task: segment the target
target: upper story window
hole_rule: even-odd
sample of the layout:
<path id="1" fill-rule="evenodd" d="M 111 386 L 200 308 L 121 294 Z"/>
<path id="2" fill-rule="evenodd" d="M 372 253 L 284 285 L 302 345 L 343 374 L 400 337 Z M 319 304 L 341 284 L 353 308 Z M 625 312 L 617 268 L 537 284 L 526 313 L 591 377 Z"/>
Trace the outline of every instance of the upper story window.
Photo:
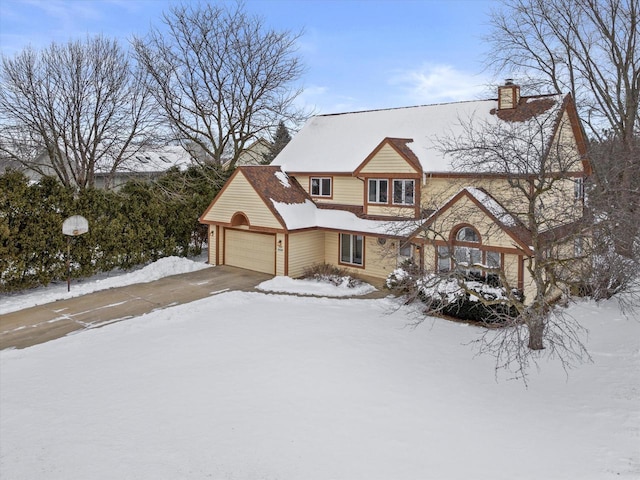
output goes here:
<path id="1" fill-rule="evenodd" d="M 457 242 L 458 241 L 480 243 L 480 238 L 477 232 L 473 228 L 469 227 L 463 227 L 457 232 L 456 237 Z"/>
<path id="2" fill-rule="evenodd" d="M 401 205 L 414 205 L 415 191 L 415 180 L 393 180 L 393 203 Z"/>
<path id="3" fill-rule="evenodd" d="M 388 179 L 370 179 L 368 182 L 368 203 L 388 203 Z"/>
<path id="4" fill-rule="evenodd" d="M 330 177 L 311 177 L 310 181 L 310 185 L 311 195 L 313 196 L 328 197 L 332 197 L 332 182 Z"/>
<path id="5" fill-rule="evenodd" d="M 585 193 L 584 184 L 584 180 L 583 178 L 579 178 L 575 180 L 574 181 L 574 198 L 577 200 L 583 200 L 584 198 Z"/>

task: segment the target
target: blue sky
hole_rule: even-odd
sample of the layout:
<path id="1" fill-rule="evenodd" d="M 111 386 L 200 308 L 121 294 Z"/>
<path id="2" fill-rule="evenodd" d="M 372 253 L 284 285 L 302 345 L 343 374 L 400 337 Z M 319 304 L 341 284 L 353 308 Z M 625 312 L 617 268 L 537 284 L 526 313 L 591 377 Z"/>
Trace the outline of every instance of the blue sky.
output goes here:
<path id="1" fill-rule="evenodd" d="M 483 69 L 483 60 L 488 48 L 482 37 L 489 33 L 488 16 L 490 9 L 499 7 L 499 0 L 246 0 L 246 10 L 263 16 L 267 26 L 282 30 L 304 31 L 299 43 L 299 53 L 306 67 L 301 86 L 305 89 L 300 101 L 317 113 L 328 113 L 378 108 L 384 108 L 482 98 L 494 95 L 486 86 L 511 76 L 508 71 L 496 78 Z M 62 42 L 99 33 L 118 38 L 125 44 L 132 35 L 144 35 L 152 24 L 160 26 L 160 16 L 173 2 L 162 0 L 0 0 L 0 48 L 3 55 L 12 56 L 28 45 L 38 48 L 46 46 L 52 41 Z"/>

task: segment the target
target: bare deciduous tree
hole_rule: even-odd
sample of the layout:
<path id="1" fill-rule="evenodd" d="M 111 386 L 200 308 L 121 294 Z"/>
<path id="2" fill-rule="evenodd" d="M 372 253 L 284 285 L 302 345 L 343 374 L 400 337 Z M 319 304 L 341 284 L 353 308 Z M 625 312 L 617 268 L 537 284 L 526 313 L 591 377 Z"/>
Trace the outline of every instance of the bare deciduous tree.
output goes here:
<path id="1" fill-rule="evenodd" d="M 529 87 L 541 93 L 572 93 L 590 135 L 602 139 L 603 132 L 608 131 L 623 139 L 623 143 L 637 135 L 640 121 L 640 0 L 503 0 L 503 9 L 493 12 L 491 19 L 493 32 L 488 39 L 492 46 L 488 62 L 499 71 L 512 71 L 522 84 L 529 77 Z"/>
<path id="2" fill-rule="evenodd" d="M 581 185 L 585 172 L 590 170 L 582 152 L 573 141 L 572 125 L 565 119 L 558 123 L 558 103 L 548 111 L 525 120 L 483 122 L 473 118 L 463 123 L 462 133 L 439 139 L 440 148 L 451 157 L 454 171 L 476 174 L 472 181 L 479 185 L 492 185 L 490 190 L 479 187 L 466 187 L 460 191 L 461 181 L 452 179 L 449 189 L 427 199 L 422 210 L 433 212 L 418 229 L 428 253 L 425 258 L 437 258 L 435 265 L 427 265 L 425 271 L 415 268 L 411 278 L 397 281 L 410 297 L 421 300 L 426 313 L 458 316 L 459 309 L 470 308 L 478 320 L 490 328 L 479 342 L 480 351 L 497 357 L 497 367 L 513 370 L 518 377 L 525 378 L 531 362 L 536 360 L 538 351 L 545 349 L 560 358 L 565 368 L 588 357 L 580 337 L 582 329 L 561 305 L 582 282 L 581 273 L 585 263 L 588 239 L 584 217 Z M 496 221 L 487 221 L 480 211 L 489 212 Z M 523 262 L 524 276 L 514 274 Z M 469 201 L 459 195 L 450 195 L 454 192 L 467 193 Z M 547 97 L 539 97 L 538 103 L 544 106 Z M 494 240 L 480 244 L 481 238 Z"/>
<path id="3" fill-rule="evenodd" d="M 13 58 L 2 57 L 2 88 L 0 92 L 0 149 L 6 158 L 17 161 L 42 174 L 55 174 L 65 185 L 80 189 L 94 185 L 95 173 L 99 170 L 112 176 L 120 164 L 145 147 L 150 140 L 156 122 L 142 75 L 133 66 L 128 55 L 115 40 L 97 36 L 83 41 L 71 41 L 66 44 L 53 44 L 39 52 L 29 47 Z"/>
<path id="4" fill-rule="evenodd" d="M 573 95 L 589 134 L 597 143 L 611 145 L 618 142 L 617 153 L 602 155 L 603 149 L 597 146 L 592 155 L 596 188 L 608 201 L 597 203 L 600 226 L 612 236 L 617 253 L 633 259 L 633 245 L 640 237 L 640 224 L 637 220 L 640 210 L 640 158 L 637 147 L 640 130 L 640 0 L 503 0 L 503 10 L 494 12 L 491 21 L 494 30 L 489 39 L 492 46 L 489 64 L 500 71 L 512 71 L 522 84 L 528 76 L 529 87 L 541 93 L 570 91 Z"/>
<path id="5" fill-rule="evenodd" d="M 300 91 L 291 87 L 302 73 L 301 61 L 295 54 L 295 43 L 299 36 L 287 31 L 280 32 L 267 29 L 260 18 L 248 15 L 239 3 L 235 7 L 208 4 L 174 6 L 163 18 L 168 33 L 155 29 L 145 38 L 133 39 L 139 62 L 149 72 L 153 95 L 168 119 L 178 140 L 191 147 L 195 145 L 204 153 L 207 161 L 219 164 L 228 161 L 232 169 L 245 147 L 276 126 L 282 118 L 297 121 L 300 115 L 293 103 Z"/>

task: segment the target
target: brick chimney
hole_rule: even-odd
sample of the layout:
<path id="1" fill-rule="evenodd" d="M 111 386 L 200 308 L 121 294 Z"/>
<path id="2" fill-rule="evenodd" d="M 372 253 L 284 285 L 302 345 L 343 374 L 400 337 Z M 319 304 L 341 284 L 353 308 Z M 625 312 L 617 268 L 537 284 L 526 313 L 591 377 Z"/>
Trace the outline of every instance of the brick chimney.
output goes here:
<path id="1" fill-rule="evenodd" d="M 520 87 L 514 84 L 512 79 L 506 79 L 504 85 L 498 87 L 498 110 L 512 109 L 516 108 L 520 98 Z"/>

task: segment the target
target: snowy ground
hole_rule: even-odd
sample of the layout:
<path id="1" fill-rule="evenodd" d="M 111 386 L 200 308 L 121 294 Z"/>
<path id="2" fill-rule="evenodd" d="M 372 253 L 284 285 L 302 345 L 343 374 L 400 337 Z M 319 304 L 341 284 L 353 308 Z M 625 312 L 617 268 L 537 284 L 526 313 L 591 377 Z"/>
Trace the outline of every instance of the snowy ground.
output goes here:
<path id="1" fill-rule="evenodd" d="M 480 333 L 475 327 L 434 319 L 409 329 L 410 312 L 385 300 L 332 299 L 240 292 L 229 292 L 25 349 L 0 351 L 0 478 L 5 479 L 265 479 L 394 479 L 635 479 L 640 478 L 640 321 L 623 317 L 613 301 L 598 306 L 584 300 L 570 309 L 591 332 L 586 342 L 594 361 L 566 374 L 555 361 L 542 361 L 540 372 L 532 372 L 527 390 L 522 383 L 494 379 L 492 358 L 476 357 L 468 343 Z"/>

